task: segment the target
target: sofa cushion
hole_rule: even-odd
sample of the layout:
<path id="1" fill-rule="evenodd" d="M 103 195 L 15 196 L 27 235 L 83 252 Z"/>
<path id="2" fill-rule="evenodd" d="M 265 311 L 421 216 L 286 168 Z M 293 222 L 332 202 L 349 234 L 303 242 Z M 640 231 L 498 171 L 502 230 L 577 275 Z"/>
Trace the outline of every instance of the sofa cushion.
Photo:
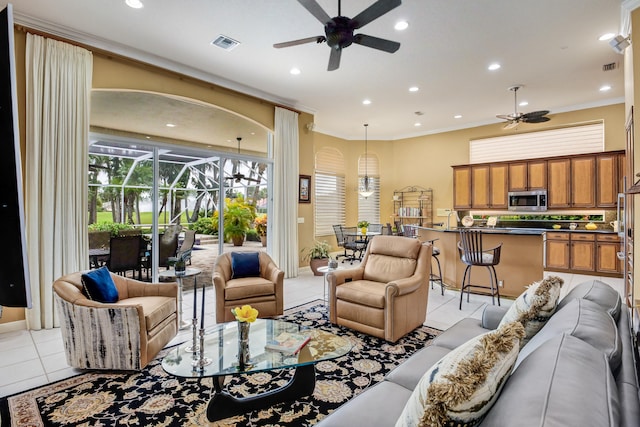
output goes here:
<path id="1" fill-rule="evenodd" d="M 259 277 L 260 273 L 259 252 L 231 252 L 232 266 L 232 279 L 248 277 Z"/>
<path id="2" fill-rule="evenodd" d="M 114 303 L 118 301 L 119 297 L 118 291 L 109 271 L 106 267 L 101 267 L 86 273 L 82 274 L 81 279 L 84 289 L 85 294 L 92 300 L 104 303 Z"/>
<path id="3" fill-rule="evenodd" d="M 622 302 L 619 293 L 609 285 L 599 280 L 591 280 L 580 284 L 574 287 L 558 304 L 559 309 L 570 302 L 572 299 L 579 298 L 586 299 L 596 303 L 609 312 L 616 321 L 619 319 Z"/>
<path id="4" fill-rule="evenodd" d="M 234 279 L 230 280 L 226 283 L 225 294 L 225 301 L 231 301 L 270 295 L 275 295 L 275 283 L 267 279 L 260 277 L 245 277 L 247 278 Z"/>
<path id="5" fill-rule="evenodd" d="M 481 323 L 478 319 L 470 318 L 463 318 L 443 333 L 437 336 L 431 343 L 431 345 L 435 345 L 453 350 L 473 338 L 490 331 L 489 329 L 482 327 Z"/>
<path id="6" fill-rule="evenodd" d="M 476 337 L 453 350 L 434 365 L 423 375 L 404 408 L 395 427 L 424 425 L 433 426 L 458 425 L 473 426 L 478 425 L 497 397 L 511 371 L 518 354 L 520 340 L 524 335 L 524 328 L 518 321 Z"/>
<path id="7" fill-rule="evenodd" d="M 500 326 L 516 321 L 520 322 L 524 326 L 525 332 L 525 336 L 521 344 L 523 346 L 540 330 L 555 311 L 560 294 L 561 287 L 564 282 L 561 278 L 555 276 L 551 276 L 541 281 L 531 284 L 527 288 L 513 303 L 504 316 L 499 325 Z"/>
<path id="8" fill-rule="evenodd" d="M 142 306 L 142 310 L 144 315 L 146 331 L 151 331 L 165 320 L 177 312 L 176 298 L 161 296 L 145 296 L 143 297 L 136 297 L 120 300 L 116 304 L 125 306 L 138 305 Z"/>
<path id="9" fill-rule="evenodd" d="M 349 282 L 341 285 L 336 288 L 336 295 L 337 299 L 371 307 L 383 309 L 385 307 L 386 295 L 386 283 L 376 282 L 365 280 L 356 280 L 358 281 Z"/>
<path id="10" fill-rule="evenodd" d="M 546 341 L 556 336 L 566 333 L 582 340 L 599 350 L 606 356 L 613 373 L 619 367 L 622 355 L 621 343 L 616 324 L 611 316 L 595 303 L 584 299 L 572 299 L 569 303 L 555 313 L 553 317 L 549 320 L 543 330 L 530 340 L 528 344 L 522 348 L 518 360 L 517 365 Z"/>
<path id="11" fill-rule="evenodd" d="M 498 427 L 515 426 L 522 427 L 559 426 L 602 427 L 620 425 L 619 405 L 617 389 L 606 359 L 602 353 L 578 338 L 565 334 L 561 334 L 545 342 L 526 358 L 514 371 L 501 392 L 500 397 L 490 410 L 482 423 L 483 426 Z"/>

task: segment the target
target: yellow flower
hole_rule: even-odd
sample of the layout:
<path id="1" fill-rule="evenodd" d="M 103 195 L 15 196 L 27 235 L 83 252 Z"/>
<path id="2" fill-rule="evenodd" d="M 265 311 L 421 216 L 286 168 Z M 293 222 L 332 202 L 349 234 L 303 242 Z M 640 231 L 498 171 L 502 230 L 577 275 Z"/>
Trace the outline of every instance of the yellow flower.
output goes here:
<path id="1" fill-rule="evenodd" d="M 235 317 L 239 322 L 247 322 L 252 323 L 257 319 L 258 315 L 258 310 L 253 308 L 249 305 L 244 305 L 241 307 L 237 307 L 231 310 Z"/>

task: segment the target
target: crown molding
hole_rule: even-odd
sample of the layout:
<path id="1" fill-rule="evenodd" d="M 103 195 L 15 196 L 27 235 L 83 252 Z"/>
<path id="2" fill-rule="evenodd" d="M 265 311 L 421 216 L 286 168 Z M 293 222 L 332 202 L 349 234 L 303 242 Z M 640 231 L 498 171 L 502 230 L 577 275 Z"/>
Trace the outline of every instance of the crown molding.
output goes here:
<path id="1" fill-rule="evenodd" d="M 626 37 L 631 33 L 631 13 L 640 6 L 640 0 L 624 0 L 621 5 L 620 34 Z"/>

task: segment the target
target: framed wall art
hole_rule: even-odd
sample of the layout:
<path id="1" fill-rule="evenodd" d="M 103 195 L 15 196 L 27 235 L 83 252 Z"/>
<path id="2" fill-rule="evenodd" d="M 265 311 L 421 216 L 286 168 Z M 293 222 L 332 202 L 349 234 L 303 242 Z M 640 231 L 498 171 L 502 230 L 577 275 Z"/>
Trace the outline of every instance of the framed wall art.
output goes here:
<path id="1" fill-rule="evenodd" d="M 299 203 L 310 203 L 311 185 L 311 175 L 299 175 Z"/>

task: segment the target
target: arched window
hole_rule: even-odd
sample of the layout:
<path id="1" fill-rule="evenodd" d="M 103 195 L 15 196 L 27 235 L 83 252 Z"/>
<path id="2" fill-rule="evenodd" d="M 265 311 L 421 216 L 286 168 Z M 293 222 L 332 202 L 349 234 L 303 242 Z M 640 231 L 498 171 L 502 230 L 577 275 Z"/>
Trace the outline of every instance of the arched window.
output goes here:
<path id="1" fill-rule="evenodd" d="M 317 152 L 315 158 L 315 185 L 313 186 L 315 198 L 314 206 L 315 224 L 315 235 L 320 236 L 333 235 L 334 231 L 332 226 L 336 224 L 345 225 L 345 165 L 344 158 L 341 152 L 335 148 L 325 147 Z"/>
<path id="2" fill-rule="evenodd" d="M 369 189 L 373 191 L 372 195 L 365 198 L 358 192 L 358 221 L 365 220 L 373 224 L 380 224 L 380 188 L 379 165 L 378 159 L 375 154 L 367 153 L 366 159 L 364 154 L 358 158 L 358 166 L 359 190 L 364 188 L 364 181 L 365 173 L 368 177 L 369 183 Z"/>

